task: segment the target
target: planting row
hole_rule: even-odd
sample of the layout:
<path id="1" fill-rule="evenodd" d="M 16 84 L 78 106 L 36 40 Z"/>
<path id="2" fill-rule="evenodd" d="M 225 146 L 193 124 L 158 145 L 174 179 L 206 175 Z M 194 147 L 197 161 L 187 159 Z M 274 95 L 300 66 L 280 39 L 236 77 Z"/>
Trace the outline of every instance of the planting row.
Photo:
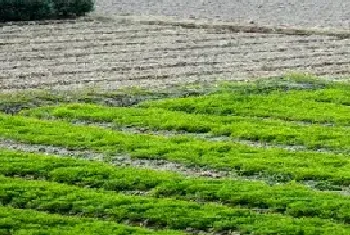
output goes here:
<path id="1" fill-rule="evenodd" d="M 114 126 L 121 127 L 129 126 L 138 127 L 144 127 L 156 130 L 168 130 L 185 131 L 193 133 L 209 133 L 215 136 L 227 135 L 234 138 L 287 145 L 302 145 L 310 149 L 325 148 L 331 150 L 346 151 L 350 151 L 350 140 L 347 138 L 349 129 L 339 126 L 327 126 L 314 124 L 306 125 L 281 120 L 265 119 L 253 117 L 192 114 L 181 111 L 171 111 L 161 108 L 113 107 L 109 107 L 86 104 L 63 104 L 56 106 L 35 108 L 21 113 L 23 115 L 32 116 L 43 119 L 51 118 L 70 120 L 79 120 L 99 122 L 113 122 Z"/>
<path id="2" fill-rule="evenodd" d="M 218 136 L 227 135 L 234 138 L 290 145 L 302 145 L 311 149 L 326 148 L 330 150 L 348 151 L 349 145 L 348 136 L 348 127 L 338 126 L 349 123 L 349 119 L 347 115 L 350 94 L 347 84 L 328 83 L 301 77 L 298 84 L 298 77 L 281 81 L 241 84 L 232 83 L 220 86 L 219 91 L 206 96 L 196 97 L 166 99 L 141 103 L 141 107 L 125 108 L 109 108 L 100 106 L 72 104 L 66 105 L 62 104 L 57 107 L 43 107 L 23 112 L 21 114 L 44 118 L 56 117 L 70 120 L 74 119 L 109 122 L 119 126 L 132 126 L 147 127 L 152 129 L 181 130 L 197 133 L 210 133 Z M 290 122 L 282 120 L 276 120 L 276 118 L 304 121 L 305 122 Z M 225 116 L 225 112 L 234 110 L 234 115 Z M 187 102 L 192 102 L 198 106 L 197 108 L 188 106 Z M 254 108 L 255 116 L 246 112 Z M 84 98 L 85 102 L 94 101 L 90 98 Z M 316 125 L 320 123 L 328 123 L 333 125 Z M 202 106 L 206 111 L 198 111 Z M 281 102 L 279 96 L 283 97 Z M 298 101 L 302 105 L 297 105 Z"/>
<path id="3" fill-rule="evenodd" d="M 122 235 L 128 234 L 143 235 L 149 234 L 156 235 L 166 235 L 171 234 L 178 235 L 185 234 L 177 231 L 165 230 L 160 230 L 156 231 L 152 230 L 127 226 L 108 221 L 102 221 L 90 219 L 77 218 L 70 216 L 54 215 L 33 210 L 29 210 L 15 209 L 9 206 L 0 206 L 0 234 L 5 235 L 11 234 L 16 235 L 42 235 L 46 234 L 55 235 L 75 235 L 79 234 L 94 235 L 111 235 L 109 234 Z"/>
<path id="4" fill-rule="evenodd" d="M 237 230 L 242 234 L 299 234 L 349 234 L 350 230 L 350 226 L 333 222 L 329 220 L 313 218 L 302 218 L 298 219 L 287 216 L 275 214 L 254 212 L 250 210 L 237 208 L 231 208 L 209 203 L 203 204 L 192 202 L 169 199 L 161 199 L 137 196 L 129 196 L 100 190 L 84 189 L 73 186 L 35 180 L 14 179 L 0 176 L 0 204 L 11 206 L 18 209 L 32 209 L 65 215 L 79 215 L 79 217 L 92 218 L 96 218 L 114 221 L 118 223 L 125 222 L 127 220 L 132 223 L 143 222 L 145 226 L 156 228 L 184 230 L 189 228 L 212 232 L 233 231 Z"/>
<path id="5" fill-rule="evenodd" d="M 286 120 L 305 121 L 315 123 L 325 123 L 345 125 L 349 125 L 350 119 L 348 114 L 350 110 L 350 99 L 349 84 L 330 84 L 322 89 L 293 89 L 286 90 L 271 87 L 268 93 L 258 93 L 259 87 L 253 89 L 249 89 L 245 92 L 234 90 L 234 92 L 227 90 L 206 96 L 202 97 L 192 97 L 177 99 L 166 99 L 153 102 L 146 102 L 140 105 L 142 107 L 157 107 L 175 111 L 183 111 L 188 113 L 207 114 L 230 115 L 253 116 L 275 118 Z M 312 84 L 305 84 L 304 87 L 312 86 Z M 302 87 L 302 83 L 298 86 Z"/>
<path id="6" fill-rule="evenodd" d="M 349 184 L 350 175 L 350 161 L 347 155 L 339 154 L 308 152 L 292 152 L 278 148 L 258 148 L 236 143 L 213 142 L 182 136 L 168 138 L 143 134 L 128 134 L 118 131 L 114 131 L 98 127 L 73 125 L 65 121 L 56 121 L 38 120 L 30 117 L 12 116 L 0 114 L 0 137 L 12 139 L 32 144 L 50 145 L 80 150 L 88 150 L 101 152 L 107 155 L 119 153 L 129 153 L 133 158 L 162 159 L 180 162 L 188 165 L 207 166 L 212 168 L 234 170 L 246 175 L 257 174 L 280 174 L 292 179 L 316 179 L 320 180 L 327 179 L 343 185 Z"/>
<path id="7" fill-rule="evenodd" d="M 183 200 L 192 201 L 220 202 L 232 206 L 239 206 L 254 209 L 271 211 L 275 213 L 280 213 L 297 218 L 305 216 L 336 220 L 340 222 L 350 223 L 350 215 L 347 209 L 350 205 L 348 198 L 334 193 L 317 192 L 295 183 L 270 186 L 265 183 L 242 180 L 232 180 L 226 179 L 212 180 L 197 178 L 187 178 L 173 173 L 129 167 L 119 167 L 97 162 L 32 154 L 1 150 L 0 155 L 0 174 L 13 177 L 22 177 L 47 180 L 53 182 L 72 184 L 82 187 L 96 188 L 111 191 L 148 191 L 149 195 L 155 197 L 170 197 Z"/>

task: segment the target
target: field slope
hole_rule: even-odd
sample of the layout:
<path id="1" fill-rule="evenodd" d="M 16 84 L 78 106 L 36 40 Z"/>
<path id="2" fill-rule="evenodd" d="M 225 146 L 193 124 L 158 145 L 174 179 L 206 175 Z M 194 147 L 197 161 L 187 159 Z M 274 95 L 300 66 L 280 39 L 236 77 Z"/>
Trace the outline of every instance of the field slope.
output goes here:
<path id="1" fill-rule="evenodd" d="M 350 234 L 350 205 L 349 198 L 350 170 L 349 149 L 350 100 L 348 83 L 332 82 L 307 76 L 289 75 L 279 79 L 262 80 L 251 82 L 221 83 L 214 89 L 207 90 L 193 86 L 189 93 L 189 87 L 179 89 L 179 95 L 136 90 L 100 93 L 91 91 L 75 94 L 72 99 L 56 93 L 45 92 L 26 94 L 1 95 L 0 107 L 13 112 L 0 112 L 0 234 L 204 234 L 310 234 Z M 123 96 L 134 101 L 109 103 L 105 101 L 117 100 Z"/>

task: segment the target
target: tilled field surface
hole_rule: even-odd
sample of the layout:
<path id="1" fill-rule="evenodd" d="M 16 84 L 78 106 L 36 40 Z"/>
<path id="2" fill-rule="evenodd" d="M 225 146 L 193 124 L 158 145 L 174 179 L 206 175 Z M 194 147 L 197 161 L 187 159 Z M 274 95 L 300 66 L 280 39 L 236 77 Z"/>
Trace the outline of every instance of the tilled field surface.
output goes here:
<path id="1" fill-rule="evenodd" d="M 179 21 L 168 17 L 157 18 L 143 17 L 103 17 L 90 16 L 81 19 L 21 25 L 4 25 L 0 27 L 0 92 L 8 92 L 20 89 L 43 88 L 75 89 L 81 87 L 99 87 L 105 89 L 111 89 L 127 86 L 165 86 L 178 83 L 184 83 L 197 81 L 230 80 L 274 76 L 279 76 L 289 71 L 309 72 L 321 76 L 337 77 L 348 76 L 350 72 L 350 55 L 349 32 L 331 32 L 312 30 L 279 29 L 249 25 L 244 26 L 225 23 L 212 23 L 196 20 Z"/>
<path id="2" fill-rule="evenodd" d="M 96 11 L 101 13 L 141 15 L 144 16 L 151 15 L 174 16 L 184 18 L 190 17 L 205 18 L 227 21 L 232 21 L 246 23 L 252 20 L 260 24 L 277 25 L 288 25 L 311 26 L 330 27 L 345 28 L 349 29 L 350 23 L 350 0 L 335 0 L 331 1 L 321 0 L 305 0 L 301 1 L 295 0 L 271 0 L 267 1 L 255 0 L 236 1 L 230 0 L 217 0 L 213 1 L 203 0 L 199 1 L 179 0 L 98 0 L 96 3 Z"/>

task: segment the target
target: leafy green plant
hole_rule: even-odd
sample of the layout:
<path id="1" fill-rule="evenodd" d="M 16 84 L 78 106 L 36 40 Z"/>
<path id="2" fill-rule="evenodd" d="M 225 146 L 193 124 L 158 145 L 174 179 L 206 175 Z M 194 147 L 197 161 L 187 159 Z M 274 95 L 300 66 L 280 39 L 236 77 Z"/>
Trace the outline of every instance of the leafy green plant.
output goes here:
<path id="1" fill-rule="evenodd" d="M 348 125 L 350 121 L 348 114 L 350 109 L 345 102 L 339 102 L 339 97 L 344 97 L 348 94 L 349 86 L 342 87 L 338 84 L 337 86 L 330 86 L 327 88 L 322 88 L 315 90 L 302 89 L 300 90 L 296 89 L 286 90 L 275 89 L 267 93 L 253 93 L 232 92 L 227 90 L 206 96 L 200 97 L 176 98 L 172 98 L 154 101 L 150 101 L 139 104 L 139 107 L 156 107 L 174 111 L 181 111 L 189 113 L 220 115 L 235 115 L 249 117 L 255 116 L 260 117 L 286 120 L 303 121 L 315 123 L 328 123 L 333 124 Z M 328 102 L 324 102 L 325 98 L 324 94 L 328 94 L 327 97 Z M 349 98 L 344 99 L 349 101 Z M 335 98 L 328 98 L 333 96 Z"/>
<path id="2" fill-rule="evenodd" d="M 54 5 L 55 10 L 55 14 L 58 16 L 68 16 L 71 14 L 73 14 L 77 16 L 82 16 L 86 14 L 84 13 L 90 12 L 94 10 L 94 0 L 52 0 Z"/>
<path id="3" fill-rule="evenodd" d="M 186 131 L 192 133 L 209 133 L 215 136 L 227 135 L 234 138 L 264 142 L 275 144 L 296 145 L 301 145 L 311 149 L 315 149 L 321 146 L 330 150 L 349 151 L 350 141 L 347 137 L 348 133 L 347 127 L 337 126 L 325 126 L 317 124 L 310 124 L 306 125 L 288 121 L 239 116 L 227 116 L 196 114 L 190 114 L 179 111 L 171 111 L 160 108 L 109 107 L 87 104 L 74 104 L 62 104 L 58 106 L 41 107 L 28 110 L 22 112 L 19 114 L 41 118 L 52 118 L 68 120 L 84 120 L 100 122 L 113 122 L 114 126 L 121 127 L 129 126 L 138 127 L 144 127 L 156 130 L 167 130 Z"/>
<path id="4" fill-rule="evenodd" d="M 0 21 L 18 21 L 39 20 L 66 17 L 70 15 L 77 16 L 81 16 L 88 12 L 94 11 L 94 0 L 0 0 Z"/>
<path id="5" fill-rule="evenodd" d="M 271 186 L 263 182 L 250 182 L 245 180 L 188 178 L 173 173 L 129 167 L 110 166 L 109 164 L 69 158 L 64 158 L 19 152 L 0 150 L 0 174 L 13 177 L 30 177 L 44 179 L 48 181 L 112 191 L 147 191 L 151 197 L 169 197 L 184 200 L 193 201 L 220 202 L 232 206 L 240 206 L 251 208 L 267 209 L 276 213 L 288 214 L 294 217 L 310 216 L 328 219 L 336 219 L 340 221 L 344 220 L 344 214 L 350 204 L 346 196 L 333 193 L 317 192 L 295 182 Z M 338 209 L 334 211 L 334 204 Z"/>
<path id="6" fill-rule="evenodd" d="M 178 235 L 185 234 L 179 231 L 167 230 L 160 230 L 156 231 L 148 229 L 131 227 L 131 226 L 124 225 L 109 221 L 102 221 L 94 219 L 87 219 L 70 216 L 66 216 L 50 214 L 33 210 L 16 209 L 9 206 L 0 206 L 0 234 L 33 235 L 75 235 L 79 234 L 96 235 L 96 234 L 107 235 L 113 234 L 120 235 L 130 234 L 141 235 L 148 235 L 152 234 L 157 235 L 162 235 L 171 234 Z"/>
<path id="7" fill-rule="evenodd" d="M 37 20 L 50 17 L 54 13 L 54 8 L 51 0 L 0 0 L 0 21 L 7 21 L 30 20 Z"/>
<path id="8" fill-rule="evenodd" d="M 349 85 L 344 83 L 337 84 L 303 76 L 293 75 L 289 78 L 243 83 L 228 83 L 221 85 L 220 90 L 206 96 L 145 102 L 137 107 L 127 108 L 112 108 L 98 105 L 70 103 L 52 107 L 42 107 L 22 112 L 25 116 L 0 114 L 0 137 L 13 139 L 25 143 L 64 147 L 73 150 L 95 151 L 105 154 L 107 163 L 118 152 L 135 158 L 164 159 L 198 167 L 228 170 L 243 175 L 268 177 L 276 184 L 235 179 L 207 179 L 199 177 L 186 177 L 175 173 L 137 168 L 112 166 L 106 163 L 20 152 L 0 149 L 0 234 L 63 234 L 120 234 L 183 234 L 178 230 L 186 230 L 226 233 L 236 231 L 242 234 L 350 234 L 348 223 L 350 222 L 349 201 L 347 196 L 336 193 L 317 191 L 301 184 L 306 180 L 314 181 L 317 188 L 324 190 L 339 190 L 350 184 L 350 161 L 348 157 L 348 118 L 346 114 L 349 98 Z M 132 134 L 94 126 L 74 125 L 69 122 L 77 119 L 84 120 L 110 122 L 119 127 L 133 126 L 150 128 L 156 130 L 183 130 L 194 133 L 202 132 L 218 136 L 227 135 L 235 138 L 286 145 L 301 144 L 310 150 L 295 152 L 276 147 L 264 148 L 224 141 L 213 142 L 197 138 L 186 134 L 169 137 L 146 134 Z M 25 95 L 12 99 L 1 94 L 0 106 L 17 102 L 32 102 L 36 96 L 29 97 Z M 51 103 L 70 101 L 62 95 L 54 97 L 42 92 L 40 98 Z M 85 93 L 82 98 L 76 97 L 75 102 L 95 102 L 96 94 Z M 123 225 L 117 223 L 126 223 L 153 228 L 157 230 L 141 229 Z M 339 154 L 313 152 L 318 148 L 326 148 L 330 151 L 339 151 Z M 113 94 L 99 94 L 98 97 L 114 97 Z M 135 191 L 145 196 L 131 196 Z M 55 120 L 37 120 L 47 118 Z"/>
<path id="9" fill-rule="evenodd" d="M 29 117 L 0 115 L 0 137 L 9 138 L 28 143 L 59 146 L 68 148 L 90 150 L 112 155 L 117 152 L 130 154 L 132 158 L 163 159 L 179 162 L 190 165 L 205 166 L 218 169 L 239 169 L 241 174 L 247 175 L 263 173 L 288 175 L 293 179 L 299 180 L 304 179 L 328 179 L 347 184 L 350 178 L 350 161 L 346 155 L 340 155 L 329 153 L 321 153 L 309 151 L 301 151 L 295 152 L 277 148 L 266 148 L 252 147 L 242 144 L 226 142 L 213 142 L 182 136 L 169 138 L 144 134 L 128 134 L 118 131 L 114 131 L 98 127 L 73 125 L 65 121 L 55 121 L 39 120 Z"/>
<path id="10" fill-rule="evenodd" d="M 214 204 L 207 204 L 203 205 L 198 203 L 169 199 L 158 199 L 147 197 L 124 196 L 125 195 L 88 189 L 84 189 L 66 185 L 33 180 L 13 179 L 4 177 L 0 177 L 0 204 L 12 206 L 19 209 L 33 209 L 66 215 L 71 214 L 78 215 L 88 218 L 98 218 L 120 222 L 126 219 L 133 221 L 146 221 L 156 227 L 170 229 L 181 229 L 192 228 L 207 231 L 212 228 L 215 231 L 233 231 L 238 230 L 242 234 L 271 234 L 271 232 L 279 234 L 294 234 L 298 231 L 302 231 L 306 234 L 322 233 L 326 233 L 331 229 L 337 234 L 345 234 L 350 232 L 350 228 L 348 226 L 332 222 L 331 220 L 325 220 L 314 218 L 302 218 L 298 219 L 283 215 L 271 214 L 260 214 L 250 210 L 235 208 L 230 208 Z"/>

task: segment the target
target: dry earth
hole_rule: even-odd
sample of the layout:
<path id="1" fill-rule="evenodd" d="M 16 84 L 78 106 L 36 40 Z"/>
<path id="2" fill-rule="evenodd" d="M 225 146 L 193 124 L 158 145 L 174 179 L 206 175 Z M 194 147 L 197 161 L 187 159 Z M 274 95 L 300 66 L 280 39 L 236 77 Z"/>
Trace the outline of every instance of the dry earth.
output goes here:
<path id="1" fill-rule="evenodd" d="M 309 72 L 321 76 L 338 77 L 350 75 L 350 56 L 349 31 L 312 29 L 264 27 L 253 25 L 242 25 L 225 22 L 216 22 L 200 20 L 185 20 L 169 17 L 151 17 L 113 16 L 103 17 L 95 13 L 87 17 L 76 20 L 33 22 L 29 24 L 5 24 L 0 27 L 0 92 L 8 92 L 19 89 L 44 88 L 75 89 L 79 87 L 97 87 L 113 89 L 124 86 L 166 86 L 178 83 L 200 81 L 209 81 L 221 79 L 232 80 L 282 75 L 289 71 Z"/>
<path id="2" fill-rule="evenodd" d="M 266 24 L 275 26 L 280 25 L 292 25 L 312 27 L 315 26 L 323 27 L 342 28 L 349 29 L 350 25 L 350 0 L 270 0 L 266 1 L 262 0 L 189 0 L 96 0 L 96 12 L 107 14 L 121 14 L 140 15 L 145 16 L 149 15 L 172 16 L 183 18 L 193 17 L 219 20 L 224 21 L 232 21 L 242 23 L 246 23 L 253 20 L 259 24 Z"/>

